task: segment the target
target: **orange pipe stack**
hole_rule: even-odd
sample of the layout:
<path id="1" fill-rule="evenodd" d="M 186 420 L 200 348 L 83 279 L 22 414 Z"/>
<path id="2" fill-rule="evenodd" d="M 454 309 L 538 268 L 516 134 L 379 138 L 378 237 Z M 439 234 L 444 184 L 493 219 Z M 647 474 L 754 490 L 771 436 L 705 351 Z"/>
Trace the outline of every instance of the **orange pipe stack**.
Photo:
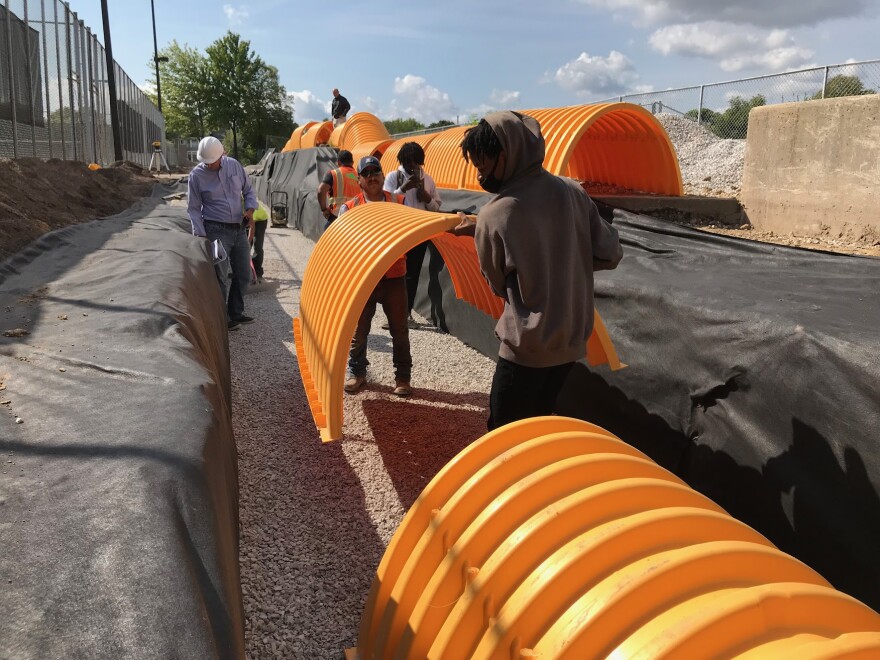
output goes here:
<path id="1" fill-rule="evenodd" d="M 333 136 L 336 141 L 334 145 L 342 149 L 353 151 L 358 145 L 370 142 L 376 142 L 389 139 L 390 135 L 382 122 L 376 116 L 366 112 L 358 112 L 353 115 L 343 124 L 333 131 L 341 129 L 338 135 Z"/>
<path id="2" fill-rule="evenodd" d="M 397 139 L 388 146 L 381 159 L 381 163 L 383 171 L 386 175 L 390 172 L 398 168 L 399 164 L 398 155 L 400 150 L 405 143 L 410 142 L 415 142 L 419 144 L 426 150 L 431 141 L 439 134 L 437 133 L 413 136 Z"/>
<path id="3" fill-rule="evenodd" d="M 403 519 L 379 565 L 365 609 L 357 648 L 347 650 L 347 658 L 649 658 L 775 657 L 797 659 L 880 657 L 880 616 L 865 605 L 831 587 L 820 575 L 772 544 L 630 446 L 597 426 L 568 417 L 543 417 L 519 421 L 489 433 L 467 447 L 435 476 Z"/>
<path id="4" fill-rule="evenodd" d="M 333 129 L 332 122 L 326 121 L 321 123 L 311 122 L 301 135 L 301 139 L 300 148 L 312 148 L 319 145 L 327 144 Z"/>

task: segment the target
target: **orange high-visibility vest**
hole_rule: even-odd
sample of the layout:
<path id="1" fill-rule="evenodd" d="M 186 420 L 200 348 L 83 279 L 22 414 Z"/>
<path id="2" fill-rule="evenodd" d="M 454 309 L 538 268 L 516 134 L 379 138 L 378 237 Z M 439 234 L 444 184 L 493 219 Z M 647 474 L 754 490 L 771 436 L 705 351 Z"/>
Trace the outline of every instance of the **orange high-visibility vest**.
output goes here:
<path id="1" fill-rule="evenodd" d="M 389 279 L 398 278 L 405 276 L 407 271 L 406 256 L 405 253 L 393 264 L 385 274 L 384 277 Z M 357 206 L 367 203 L 364 193 L 360 192 L 357 196 L 345 202 L 346 207 L 349 211 Z M 395 195 L 387 191 L 382 190 L 386 201 L 394 203 L 404 204 L 405 195 Z"/>
<path id="2" fill-rule="evenodd" d="M 359 194 L 360 188 L 358 181 L 358 176 L 353 168 L 346 166 L 342 166 L 335 168 L 332 172 L 334 186 L 333 191 L 335 195 L 328 198 L 328 207 L 333 215 L 337 215 L 338 207 L 342 205 L 347 200 Z"/>

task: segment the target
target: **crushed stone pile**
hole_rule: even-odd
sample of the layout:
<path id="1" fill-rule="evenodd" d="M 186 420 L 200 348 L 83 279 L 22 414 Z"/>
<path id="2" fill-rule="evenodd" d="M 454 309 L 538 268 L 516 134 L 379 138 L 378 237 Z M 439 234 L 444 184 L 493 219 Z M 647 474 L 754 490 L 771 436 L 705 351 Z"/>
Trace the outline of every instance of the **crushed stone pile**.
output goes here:
<path id="1" fill-rule="evenodd" d="M 720 138 L 704 127 L 691 120 L 669 113 L 660 113 L 655 116 L 663 126 L 675 148 L 678 156 L 685 194 L 721 197 L 739 197 L 741 190 L 746 140 Z"/>

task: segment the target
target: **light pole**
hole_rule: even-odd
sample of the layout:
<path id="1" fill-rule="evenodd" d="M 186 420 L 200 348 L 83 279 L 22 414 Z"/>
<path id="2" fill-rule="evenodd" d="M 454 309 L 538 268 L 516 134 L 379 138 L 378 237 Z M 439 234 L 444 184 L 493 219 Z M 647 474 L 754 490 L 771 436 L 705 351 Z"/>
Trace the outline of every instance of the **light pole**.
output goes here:
<path id="1" fill-rule="evenodd" d="M 114 143 L 114 156 L 116 161 L 121 161 L 123 157 L 117 102 L 117 95 L 115 75 L 115 64 L 112 53 L 109 19 L 107 7 L 107 0 L 101 0 L 103 27 L 105 42 L 105 54 L 107 67 L 109 96 L 110 103 L 111 125 Z"/>
<path id="2" fill-rule="evenodd" d="M 154 45 L 154 59 L 156 79 L 156 89 L 157 93 L 158 109 L 161 114 L 162 110 L 162 102 L 159 68 L 159 63 L 168 61 L 168 57 L 159 57 L 158 52 L 156 30 L 155 10 L 154 5 L 154 0 L 151 0 L 152 25 L 153 29 Z"/>

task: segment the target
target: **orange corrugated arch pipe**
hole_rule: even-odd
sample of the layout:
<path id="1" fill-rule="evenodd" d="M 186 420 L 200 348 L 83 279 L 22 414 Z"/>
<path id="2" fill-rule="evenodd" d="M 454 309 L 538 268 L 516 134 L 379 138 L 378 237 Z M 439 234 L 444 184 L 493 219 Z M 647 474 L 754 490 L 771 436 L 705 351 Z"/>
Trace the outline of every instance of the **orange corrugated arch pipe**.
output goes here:
<path id="1" fill-rule="evenodd" d="M 342 125 L 342 130 L 337 139 L 340 148 L 352 151 L 360 144 L 388 139 L 390 135 L 381 120 L 373 114 L 365 112 L 357 112 Z"/>
<path id="2" fill-rule="evenodd" d="M 526 419 L 501 427 L 470 444 L 432 479 L 402 520 L 378 567 L 362 618 L 357 648 L 346 651 L 348 658 L 623 658 L 713 658 L 717 657 L 858 658 L 880 657 L 880 616 L 864 604 L 832 588 L 818 573 L 789 555 L 642 454 L 604 429 L 580 420 L 555 416 Z"/>
<path id="3" fill-rule="evenodd" d="M 307 129 L 302 134 L 300 148 L 312 148 L 319 145 L 327 144 L 333 129 L 332 122 L 326 121 L 319 123 L 313 122 L 309 124 Z"/>
<path id="4" fill-rule="evenodd" d="M 408 142 L 415 142 L 419 144 L 426 150 L 431 141 L 439 134 L 437 133 L 426 134 L 396 139 L 385 151 L 381 159 L 381 163 L 383 171 L 386 175 L 399 167 L 398 154 L 403 145 Z"/>
<path id="5" fill-rule="evenodd" d="M 458 297 L 496 318 L 502 313 L 502 303 L 491 291 L 480 272 L 472 238 L 452 236 L 445 231 L 459 223 L 458 215 L 433 213 L 393 204 L 371 204 L 355 208 L 328 227 L 316 245 L 305 270 L 300 300 L 300 315 L 293 321 L 297 360 L 313 418 L 324 442 L 340 439 L 342 432 L 342 387 L 348 350 L 358 317 L 374 287 L 396 259 L 421 242 L 432 240 L 444 258 Z M 593 366 L 607 363 L 614 370 L 625 366 L 620 361 L 600 316 L 596 312 L 593 332 L 585 347 L 586 360 Z"/>
<path id="6" fill-rule="evenodd" d="M 390 138 L 361 144 L 351 150 L 355 168 L 361 158 L 367 156 L 374 156 L 381 159 L 386 150 L 394 141 Z M 383 169 L 384 174 L 389 173 Z"/>
<path id="7" fill-rule="evenodd" d="M 587 183 L 601 183 L 647 193 L 680 196 L 683 192 L 677 155 L 664 128 L 651 113 L 640 106 L 628 103 L 610 103 L 549 109 L 521 111 L 539 120 L 546 147 L 544 166 L 551 173 L 570 177 Z M 481 190 L 476 177 L 476 169 L 462 159 L 460 144 L 467 127 L 457 127 L 443 132 L 430 148 L 426 168 L 441 188 Z"/>
<path id="8" fill-rule="evenodd" d="M 334 127 L 328 140 L 328 144 L 333 147 L 341 149 L 341 136 L 344 130 L 345 124 L 341 124 L 335 127 Z"/>
<path id="9" fill-rule="evenodd" d="M 302 126 L 299 126 L 292 131 L 290 138 L 282 150 L 282 152 L 294 151 L 301 148 L 301 142 L 303 133 L 307 131 L 313 126 L 317 124 L 317 122 L 309 122 Z"/>

